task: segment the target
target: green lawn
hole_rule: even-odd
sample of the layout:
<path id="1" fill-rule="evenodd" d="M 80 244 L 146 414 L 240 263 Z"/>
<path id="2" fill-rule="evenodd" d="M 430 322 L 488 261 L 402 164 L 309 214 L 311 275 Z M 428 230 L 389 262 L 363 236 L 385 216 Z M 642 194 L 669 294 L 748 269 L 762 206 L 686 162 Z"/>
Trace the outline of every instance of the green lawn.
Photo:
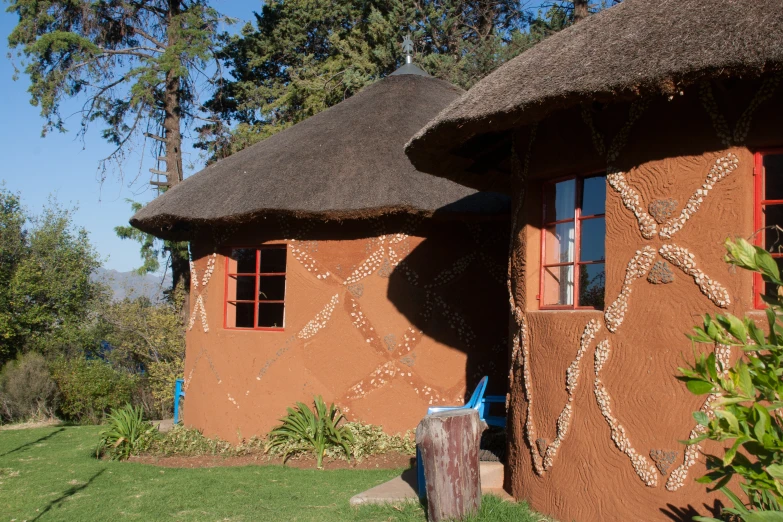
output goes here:
<path id="1" fill-rule="evenodd" d="M 0 520 L 64 520 L 73 521 L 108 520 L 115 522 L 122 520 L 275 521 L 425 521 L 424 511 L 420 506 L 353 508 L 348 507 L 348 499 L 355 494 L 392 478 L 399 470 L 375 470 L 367 471 L 337 470 L 331 471 L 301 470 L 277 466 L 251 466 L 227 468 L 187 469 L 164 469 L 148 465 L 99 461 L 92 456 L 100 427 L 51 427 L 0 432 Z M 541 519 L 531 514 L 524 506 L 504 503 L 486 497 L 481 515 L 477 520 L 498 520 L 533 521 Z"/>

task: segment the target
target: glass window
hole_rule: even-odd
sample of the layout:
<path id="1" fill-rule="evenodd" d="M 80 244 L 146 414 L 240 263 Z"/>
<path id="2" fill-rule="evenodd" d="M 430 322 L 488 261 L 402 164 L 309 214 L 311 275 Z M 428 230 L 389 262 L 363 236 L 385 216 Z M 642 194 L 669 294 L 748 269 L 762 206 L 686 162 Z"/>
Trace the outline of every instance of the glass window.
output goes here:
<path id="1" fill-rule="evenodd" d="M 546 184 L 544 188 L 544 221 L 542 241 L 542 263 L 540 303 L 542 308 L 585 308 L 604 309 L 605 269 L 605 211 L 606 183 L 604 175 L 586 177 L 576 177 L 561 181 Z"/>
<path id="2" fill-rule="evenodd" d="M 282 329 L 284 325 L 286 285 L 286 263 L 287 249 L 285 245 L 271 245 L 255 249 L 233 249 L 229 257 L 226 294 L 226 325 L 230 328 L 265 329 Z"/>
<path id="3" fill-rule="evenodd" d="M 755 216 L 756 244 L 769 251 L 781 269 L 783 269 L 783 150 L 756 153 L 756 165 L 755 180 L 757 184 L 756 192 L 756 212 Z M 755 274 L 754 283 L 754 293 L 756 297 L 755 303 L 757 308 L 764 308 L 764 304 L 758 294 L 772 295 L 777 291 L 774 285 L 765 283 L 759 274 Z"/>

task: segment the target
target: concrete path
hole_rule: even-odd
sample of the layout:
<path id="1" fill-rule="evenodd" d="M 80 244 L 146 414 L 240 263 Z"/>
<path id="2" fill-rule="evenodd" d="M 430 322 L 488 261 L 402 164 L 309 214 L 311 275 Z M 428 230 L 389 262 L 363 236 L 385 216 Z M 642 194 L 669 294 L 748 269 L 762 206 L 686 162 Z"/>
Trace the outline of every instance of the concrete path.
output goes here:
<path id="1" fill-rule="evenodd" d="M 173 419 L 156 420 L 151 423 L 156 426 L 159 431 L 164 433 L 169 431 L 174 427 Z"/>
<path id="2" fill-rule="evenodd" d="M 356 495 L 350 499 L 350 505 L 355 506 L 366 504 L 392 504 L 404 502 L 418 502 L 416 470 L 416 466 L 404 471 L 401 476 Z M 513 501 L 513 499 L 503 488 L 504 467 L 502 463 L 496 462 L 480 462 L 481 468 L 482 493 L 495 495 L 505 500 Z"/>

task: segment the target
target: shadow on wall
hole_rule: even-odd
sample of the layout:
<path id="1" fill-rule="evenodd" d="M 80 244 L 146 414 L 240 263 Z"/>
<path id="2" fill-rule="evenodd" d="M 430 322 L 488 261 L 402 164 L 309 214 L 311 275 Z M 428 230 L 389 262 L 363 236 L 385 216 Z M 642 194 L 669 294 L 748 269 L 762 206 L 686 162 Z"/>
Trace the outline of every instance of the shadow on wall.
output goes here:
<path id="1" fill-rule="evenodd" d="M 429 234 L 390 274 L 387 297 L 400 313 L 425 335 L 439 343 L 467 355 L 464 370 L 466 386 L 465 401 L 469 396 L 483 375 L 489 376 L 488 393 L 501 396 L 507 392 L 508 358 L 508 302 L 506 286 L 506 271 L 509 225 L 505 220 L 480 222 L 439 222 L 434 224 Z"/>

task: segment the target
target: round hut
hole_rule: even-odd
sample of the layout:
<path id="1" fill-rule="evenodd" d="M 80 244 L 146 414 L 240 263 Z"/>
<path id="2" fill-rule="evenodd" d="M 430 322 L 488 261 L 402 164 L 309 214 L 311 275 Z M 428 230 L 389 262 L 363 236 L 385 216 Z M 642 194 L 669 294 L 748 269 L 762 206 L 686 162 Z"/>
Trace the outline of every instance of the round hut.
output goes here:
<path id="1" fill-rule="evenodd" d="M 186 337 L 184 423 L 228 440 L 266 434 L 296 401 L 310 403 L 317 394 L 339 406 L 349 419 L 380 425 L 390 434 L 414 428 L 431 404 L 460 404 L 484 374 L 498 393 L 507 392 L 507 317 L 503 301 L 510 199 L 504 195 L 478 192 L 447 180 L 416 171 L 403 152 L 405 142 L 463 91 L 430 75 L 409 63 L 395 73 L 329 109 L 202 170 L 155 199 L 133 217 L 130 224 L 159 238 L 189 241 L 192 255 L 189 323 Z M 487 298 L 472 299 L 478 292 Z"/>
<path id="2" fill-rule="evenodd" d="M 767 290 L 746 272 L 732 269 L 722 261 L 726 237 L 754 238 L 755 243 L 780 253 L 777 233 L 758 229 L 783 224 L 783 199 L 777 191 L 783 184 L 783 11 L 778 0 L 627 0 L 551 37 L 498 69 L 441 113 L 412 139 L 405 150 L 418 169 L 476 188 L 502 191 L 513 196 L 509 292 L 513 315 L 510 332 L 509 462 L 505 484 L 517 498 L 529 500 L 533 508 L 563 520 L 684 520 L 728 501 L 694 481 L 705 473 L 705 453 L 723 451 L 706 443 L 686 447 L 681 441 L 699 436 L 692 412 L 711 413 L 709 396 L 694 397 L 677 378 L 679 367 L 688 364 L 704 346 L 694 346 L 685 336 L 705 313 L 750 313 L 762 306 L 754 296 Z M 730 348 L 714 347 L 719 362 L 735 357 Z"/>

